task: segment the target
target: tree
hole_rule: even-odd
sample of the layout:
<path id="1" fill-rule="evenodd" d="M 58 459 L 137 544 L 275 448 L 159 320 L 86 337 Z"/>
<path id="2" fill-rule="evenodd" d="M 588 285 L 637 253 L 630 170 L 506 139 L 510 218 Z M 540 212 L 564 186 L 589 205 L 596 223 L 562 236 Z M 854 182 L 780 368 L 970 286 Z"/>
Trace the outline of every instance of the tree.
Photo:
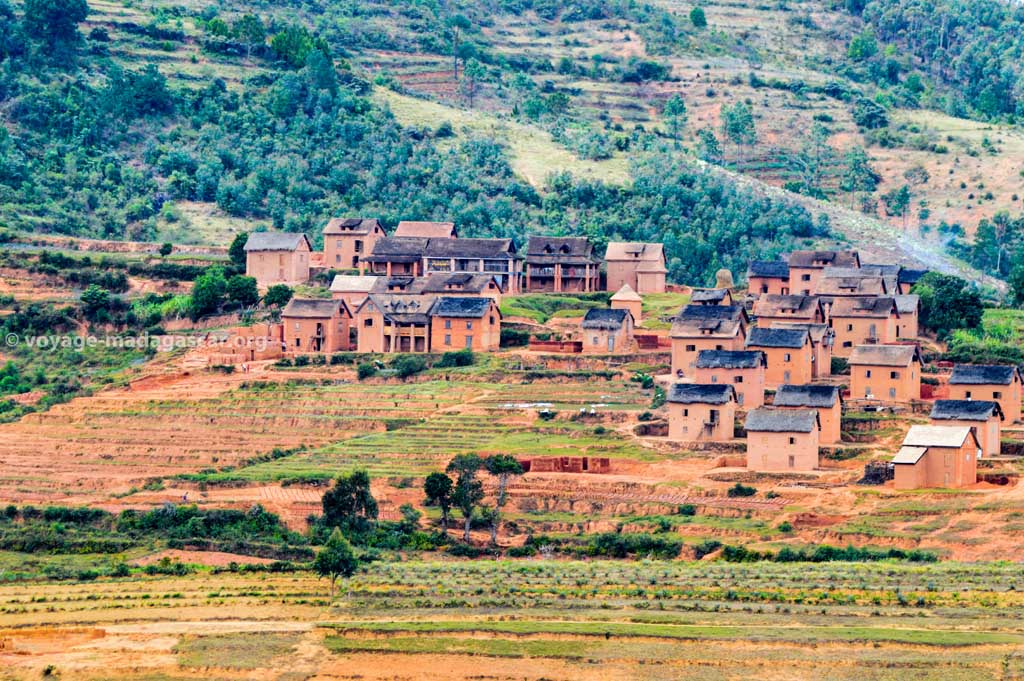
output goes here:
<path id="1" fill-rule="evenodd" d="M 89 10 L 86 0 L 26 0 L 24 4 L 24 13 L 23 26 L 28 35 L 41 41 L 52 47 L 61 47 L 79 42 L 78 24 L 85 20 Z"/>
<path id="2" fill-rule="evenodd" d="M 755 144 L 757 140 L 757 135 L 751 106 L 744 102 L 738 102 L 732 105 L 724 104 L 721 109 L 722 127 L 723 132 L 728 139 L 739 148 Z"/>
<path id="3" fill-rule="evenodd" d="M 827 169 L 831 167 L 835 160 L 835 152 L 829 143 L 830 131 L 820 123 L 815 123 L 812 127 L 811 133 L 805 139 L 799 152 L 789 156 L 790 164 L 799 175 L 801 179 L 801 192 L 818 198 L 825 198 L 823 184 L 823 176 Z"/>
<path id="4" fill-rule="evenodd" d="M 1024 260 L 1016 264 L 1011 271 L 1008 278 L 1008 282 L 1010 286 L 1014 304 L 1019 307 L 1024 306 Z"/>
<path id="5" fill-rule="evenodd" d="M 354 575 L 360 564 L 351 545 L 338 528 L 335 528 L 328 539 L 324 546 L 317 555 L 313 563 L 313 567 L 319 578 L 328 577 L 330 581 L 330 598 L 334 598 L 335 584 L 339 578 L 348 578 Z"/>
<path id="6" fill-rule="evenodd" d="M 485 69 L 479 61 L 475 59 L 471 59 L 466 62 L 464 69 L 464 79 L 460 85 L 460 89 L 467 98 L 469 107 L 473 108 L 475 97 L 479 89 L 479 83 L 485 77 L 486 73 Z"/>
<path id="7" fill-rule="evenodd" d="M 452 45 L 453 67 L 453 78 L 457 83 L 459 79 L 458 68 L 459 50 L 462 34 L 472 26 L 470 22 L 463 14 L 456 14 L 446 21 Z"/>
<path id="8" fill-rule="evenodd" d="M 81 300 L 83 311 L 86 317 L 91 319 L 101 310 L 106 308 L 110 301 L 110 292 L 96 284 L 90 284 L 81 295 Z"/>
<path id="9" fill-rule="evenodd" d="M 160 256 L 165 258 L 170 255 L 173 251 L 173 243 L 167 242 L 161 245 L 158 252 Z"/>
<path id="10" fill-rule="evenodd" d="M 863 128 L 870 129 L 876 129 L 888 126 L 888 116 L 884 107 L 872 100 L 865 98 L 860 98 L 856 102 L 853 113 L 853 117 L 857 125 Z"/>
<path id="11" fill-rule="evenodd" d="M 452 505 L 452 496 L 454 483 L 448 475 L 438 472 L 433 472 L 427 476 L 424 485 L 424 493 L 428 504 L 435 504 L 440 508 L 443 534 L 447 536 L 450 509 Z"/>
<path id="12" fill-rule="evenodd" d="M 257 286 L 256 278 L 243 275 L 235 275 L 227 280 L 226 292 L 226 296 L 229 301 L 237 303 L 242 307 L 246 307 L 254 305 L 258 303 L 260 298 Z"/>
<path id="13" fill-rule="evenodd" d="M 871 165 L 871 160 L 862 146 L 856 145 L 849 149 L 845 155 L 840 185 L 841 190 L 852 193 L 873 193 L 881 181 L 881 177 Z"/>
<path id="14" fill-rule="evenodd" d="M 692 24 L 697 28 L 705 28 L 707 24 L 706 16 L 704 10 L 698 6 L 694 6 L 689 13 L 689 18 Z"/>
<path id="15" fill-rule="evenodd" d="M 677 92 L 667 100 L 662 113 L 669 135 L 674 139 L 678 140 L 686 126 L 688 114 L 684 100 Z"/>
<path id="16" fill-rule="evenodd" d="M 478 455 L 472 454 L 461 454 L 452 459 L 448 466 L 448 471 L 458 474 L 452 495 L 452 502 L 462 513 L 464 520 L 464 541 L 469 543 L 473 511 L 484 498 L 483 486 L 477 476 L 484 462 Z"/>
<path id="17" fill-rule="evenodd" d="M 492 475 L 498 478 L 498 492 L 496 505 L 499 509 L 505 505 L 507 498 L 507 486 L 509 481 L 512 476 L 516 476 L 523 475 L 524 471 L 522 466 L 515 457 L 507 454 L 498 454 L 488 457 L 484 462 L 486 470 Z"/>
<path id="18" fill-rule="evenodd" d="M 895 189 L 882 195 L 882 199 L 887 215 L 892 216 L 898 215 L 902 217 L 904 230 L 907 225 L 907 213 L 909 208 L 911 197 L 910 189 L 907 185 L 903 185 L 899 189 Z"/>
<path id="19" fill-rule="evenodd" d="M 721 146 L 713 130 L 708 126 L 697 131 L 697 135 L 699 143 L 698 152 L 698 156 L 706 162 L 719 165 L 724 161 L 724 158 Z"/>
<path id="20" fill-rule="evenodd" d="M 248 232 L 240 232 L 234 238 L 228 249 L 228 254 L 233 266 L 240 271 L 244 272 L 246 268 L 246 254 L 245 247 L 249 234 Z"/>
<path id="21" fill-rule="evenodd" d="M 359 470 L 337 478 L 334 487 L 326 492 L 322 498 L 323 522 L 326 526 L 341 528 L 346 534 L 367 532 L 378 516 L 378 506 L 371 492 L 370 478 L 366 471 Z"/>
<path id="22" fill-rule="evenodd" d="M 252 48 L 258 45 L 263 45 L 266 39 L 266 30 L 261 20 L 257 17 L 247 13 L 237 20 L 232 27 L 232 31 L 235 37 L 241 42 L 246 45 L 246 54 L 247 58 L 251 58 Z"/>
<path id="23" fill-rule="evenodd" d="M 983 314 L 983 307 L 980 295 L 974 287 L 964 280 L 951 275 L 929 272 L 923 276 L 913 288 L 912 292 L 920 297 L 921 310 L 920 317 L 921 325 L 934 331 L 940 339 L 947 338 L 955 329 L 975 329 L 980 326 Z"/>
<path id="24" fill-rule="evenodd" d="M 264 304 L 270 307 L 283 307 L 290 301 L 293 295 L 292 289 L 286 285 L 282 284 L 276 284 L 269 286 L 263 298 Z"/>
<path id="25" fill-rule="evenodd" d="M 189 306 L 190 316 L 194 322 L 204 315 L 216 312 L 223 303 L 226 287 L 226 281 L 223 268 L 219 267 L 212 267 L 196 279 L 192 289 Z"/>
<path id="26" fill-rule="evenodd" d="M 480 518 L 487 524 L 490 535 L 490 543 L 493 547 L 497 545 L 497 535 L 500 524 L 500 511 L 497 507 L 485 506 L 480 509 Z"/>
<path id="27" fill-rule="evenodd" d="M 878 45 L 874 34 L 870 29 L 866 29 L 860 34 L 854 37 L 850 42 L 847 54 L 848 58 L 853 61 L 863 61 L 869 59 L 877 54 L 878 50 Z"/>

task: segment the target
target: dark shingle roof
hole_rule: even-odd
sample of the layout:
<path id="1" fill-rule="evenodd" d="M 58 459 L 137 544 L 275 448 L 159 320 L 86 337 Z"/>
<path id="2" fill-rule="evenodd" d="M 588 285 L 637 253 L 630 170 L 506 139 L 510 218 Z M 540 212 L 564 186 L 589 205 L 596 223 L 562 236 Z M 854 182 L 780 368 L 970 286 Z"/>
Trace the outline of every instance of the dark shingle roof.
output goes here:
<path id="1" fill-rule="evenodd" d="M 759 297 L 753 305 L 753 314 L 759 317 L 790 316 L 794 318 L 807 318 L 812 319 L 818 316 L 821 306 L 821 301 L 817 296 L 795 295 L 767 294 Z"/>
<path id="2" fill-rule="evenodd" d="M 818 427 L 817 412 L 812 410 L 775 409 L 757 408 L 748 413 L 745 424 L 745 430 L 749 432 L 811 432 Z"/>
<path id="3" fill-rule="evenodd" d="M 586 329 L 609 330 L 616 330 L 622 328 L 626 321 L 627 315 L 631 314 L 627 310 L 619 309 L 594 308 L 587 311 L 582 323 L 582 328 Z"/>
<path id="4" fill-rule="evenodd" d="M 431 316 L 465 318 L 482 318 L 488 311 L 493 301 L 488 297 L 447 297 L 439 297 L 430 312 Z"/>
<path id="5" fill-rule="evenodd" d="M 1017 370 L 1016 366 L 1009 365 L 973 365 L 959 364 L 954 366 L 952 373 L 949 380 L 949 384 L 988 384 L 1011 385 Z"/>
<path id="6" fill-rule="evenodd" d="M 981 400 L 937 400 L 934 404 L 930 415 L 930 419 L 945 420 L 971 420 L 986 421 L 995 414 L 1002 416 L 1002 412 L 997 402 Z"/>
<path id="7" fill-rule="evenodd" d="M 790 385 L 786 384 L 778 387 L 773 402 L 774 406 L 785 407 L 831 408 L 841 399 L 838 386 L 816 385 Z"/>
<path id="8" fill-rule="evenodd" d="M 454 257 L 507 259 L 515 256 L 516 250 L 511 239 L 463 238 L 430 238 L 424 252 L 427 257 Z"/>
<path id="9" fill-rule="evenodd" d="M 915 284 L 929 271 L 925 269 L 919 269 L 901 268 L 898 275 L 898 279 L 899 283 Z"/>
<path id="10" fill-rule="evenodd" d="M 323 299 L 300 299 L 292 298 L 281 312 L 282 317 L 315 318 L 329 318 L 335 315 L 344 304 L 341 300 Z"/>
<path id="11" fill-rule="evenodd" d="M 698 289 L 694 290 L 691 296 L 691 303 L 719 303 L 726 298 L 729 293 L 728 289 L 721 288 L 719 289 Z"/>
<path id="12" fill-rule="evenodd" d="M 856 251 L 793 251 L 789 257 L 789 267 L 814 268 L 828 265 L 844 267 L 860 267 L 859 256 Z"/>
<path id="13" fill-rule="evenodd" d="M 759 351 L 702 350 L 698 354 L 695 367 L 699 368 L 714 369 L 718 368 L 729 369 L 742 369 L 755 368 L 765 363 L 764 355 Z"/>
<path id="14" fill-rule="evenodd" d="M 308 248 L 312 249 L 308 239 L 303 233 L 275 232 L 254 232 L 249 234 L 244 247 L 244 251 L 295 251 L 300 245 L 304 240 Z"/>
<path id="15" fill-rule="evenodd" d="M 830 312 L 831 317 L 865 317 L 884 318 L 890 316 L 896 307 L 894 297 L 884 297 L 842 298 L 834 299 Z"/>
<path id="16" fill-rule="evenodd" d="M 539 264 L 559 263 L 582 264 L 595 264 L 599 262 L 593 255 L 593 246 L 586 237 L 555 237 L 533 236 L 527 241 L 526 258 L 527 262 Z"/>
<path id="17" fill-rule="evenodd" d="M 491 284 L 496 282 L 494 275 L 484 274 L 459 273 L 450 275 L 434 274 L 428 277 L 423 287 L 423 293 L 442 293 L 449 291 L 482 292 Z"/>
<path id="18" fill-rule="evenodd" d="M 404 261 L 409 262 L 415 262 L 419 260 L 426 248 L 429 239 L 422 237 L 386 237 L 378 240 L 374 245 L 371 254 L 363 259 L 369 262 L 383 262 L 387 261 L 396 262 Z"/>
<path id="19" fill-rule="evenodd" d="M 720 305 L 709 306 L 705 305 L 696 305 L 688 304 L 682 308 L 676 318 L 680 320 L 737 320 L 745 318 L 746 314 L 742 305 L 732 305 L 728 306 Z"/>
<path id="20" fill-rule="evenodd" d="M 801 348 L 806 344 L 809 338 L 808 330 L 802 329 L 780 328 L 770 328 L 756 327 L 751 329 L 746 343 L 746 347 Z"/>
<path id="21" fill-rule="evenodd" d="M 735 392 L 733 386 L 729 384 L 696 384 L 676 383 L 671 386 L 667 396 L 667 402 L 686 404 L 725 404 L 734 398 Z"/>
<path id="22" fill-rule="evenodd" d="M 750 262 L 748 268 L 748 277 L 775 278 L 788 279 L 789 275 L 789 264 L 783 261 L 764 261 L 756 260 Z"/>
<path id="23" fill-rule="evenodd" d="M 350 234 L 354 235 L 363 234 L 368 234 L 376 227 L 383 228 L 378 219 L 374 218 L 333 218 L 328 222 L 323 231 L 324 235 L 339 234 Z"/>
<path id="24" fill-rule="evenodd" d="M 920 351 L 916 345 L 859 345 L 854 347 L 848 361 L 849 365 L 887 366 L 900 367 L 908 366 L 914 361 L 921 361 Z"/>

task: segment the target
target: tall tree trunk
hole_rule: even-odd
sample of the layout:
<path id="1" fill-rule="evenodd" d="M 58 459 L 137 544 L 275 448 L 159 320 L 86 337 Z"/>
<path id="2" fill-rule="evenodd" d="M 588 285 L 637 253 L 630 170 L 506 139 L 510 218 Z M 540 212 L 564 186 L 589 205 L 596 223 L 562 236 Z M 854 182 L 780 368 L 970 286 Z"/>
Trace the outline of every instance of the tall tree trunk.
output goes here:
<path id="1" fill-rule="evenodd" d="M 443 536 L 446 537 L 448 536 L 448 511 L 442 507 L 442 524 Z"/>
<path id="2" fill-rule="evenodd" d="M 497 546 L 497 535 L 500 523 L 500 519 L 496 517 L 492 521 L 490 527 L 490 541 L 492 546 Z"/>
<path id="3" fill-rule="evenodd" d="M 464 524 L 464 542 L 469 543 L 470 541 L 470 535 L 472 514 L 466 514 Z"/>

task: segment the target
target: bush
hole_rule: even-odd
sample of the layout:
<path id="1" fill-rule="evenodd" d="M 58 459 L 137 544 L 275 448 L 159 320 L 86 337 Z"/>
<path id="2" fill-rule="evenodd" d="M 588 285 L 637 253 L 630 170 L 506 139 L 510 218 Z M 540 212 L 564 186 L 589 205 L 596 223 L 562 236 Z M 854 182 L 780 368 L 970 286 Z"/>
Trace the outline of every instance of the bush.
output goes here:
<path id="1" fill-rule="evenodd" d="M 677 514 L 684 516 L 695 516 L 697 511 L 696 506 L 692 504 L 684 504 L 679 506 L 677 510 Z"/>
<path id="2" fill-rule="evenodd" d="M 831 357 L 831 374 L 836 375 L 849 375 L 849 364 L 847 359 L 839 357 Z"/>
<path id="3" fill-rule="evenodd" d="M 530 332 L 525 330 L 503 327 L 500 332 L 500 347 L 519 347 L 528 345 L 530 337 Z"/>
<path id="4" fill-rule="evenodd" d="M 375 376 L 378 372 L 377 367 L 371 363 L 360 363 L 357 368 L 357 379 L 362 380 Z"/>
<path id="5" fill-rule="evenodd" d="M 445 368 L 470 366 L 474 364 L 475 358 L 474 354 L 469 348 L 457 351 L 445 352 L 434 366 L 436 368 Z"/>
<path id="6" fill-rule="evenodd" d="M 391 366 L 398 378 L 404 379 L 424 371 L 428 368 L 426 360 L 424 357 L 416 355 L 403 355 L 392 361 Z"/>
<path id="7" fill-rule="evenodd" d="M 778 525 L 778 530 L 784 533 L 791 533 L 793 530 L 793 526 L 788 520 L 783 522 Z"/>
<path id="8" fill-rule="evenodd" d="M 737 482 L 735 485 L 727 490 L 727 496 L 732 498 L 739 497 L 747 497 L 754 496 L 757 492 L 756 488 L 750 486 L 746 486 Z"/>

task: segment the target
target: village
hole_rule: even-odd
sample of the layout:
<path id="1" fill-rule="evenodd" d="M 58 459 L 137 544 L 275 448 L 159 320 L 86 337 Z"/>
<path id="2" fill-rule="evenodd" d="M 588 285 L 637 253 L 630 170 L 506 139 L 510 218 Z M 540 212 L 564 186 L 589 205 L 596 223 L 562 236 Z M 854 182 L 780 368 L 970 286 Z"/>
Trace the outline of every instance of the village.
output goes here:
<path id="1" fill-rule="evenodd" d="M 602 259 L 584 237 L 530 237 L 522 254 L 511 239 L 461 238 L 454 223 L 402 221 L 390 236 L 378 219 L 332 219 L 323 230 L 324 251 L 316 252 L 304 234 L 255 232 L 246 241 L 246 271 L 263 289 L 276 284 L 301 285 L 321 270 L 341 271 L 330 283 L 330 298 L 293 298 L 280 313 L 280 323 L 259 325 L 248 331 L 250 348 L 215 361 L 232 362 L 321 353 L 438 353 L 450 351 L 498 352 L 503 319 L 499 307 L 505 295 L 610 292 L 609 307 L 589 309 L 564 339 L 531 338 L 529 352 L 604 358 L 669 350 L 671 370 L 653 378 L 665 390 L 666 439 L 700 450 L 742 442 L 746 470 L 767 473 L 811 472 L 819 469 L 821 455 L 841 447 L 844 411 L 928 414 L 928 425 L 913 424 L 888 462 L 872 462 L 865 471 L 865 481 L 892 484 L 897 490 L 970 487 L 978 482 L 979 460 L 1000 456 L 1002 428 L 1021 421 L 1021 376 L 1016 366 L 925 366 L 918 320 L 921 301 L 910 289 L 927 272 L 895 264 L 862 262 L 856 251 L 793 251 L 786 260 L 750 262 L 745 289 L 736 286 L 731 272 L 720 271 L 715 288 L 689 290 L 689 301 L 671 318 L 670 328 L 644 328 L 643 297 L 683 289 L 666 284 L 667 269 L 662 244 L 610 242 Z M 569 469 L 594 471 L 603 464 L 583 461 Z M 254 340 L 269 341 L 258 351 Z"/>

